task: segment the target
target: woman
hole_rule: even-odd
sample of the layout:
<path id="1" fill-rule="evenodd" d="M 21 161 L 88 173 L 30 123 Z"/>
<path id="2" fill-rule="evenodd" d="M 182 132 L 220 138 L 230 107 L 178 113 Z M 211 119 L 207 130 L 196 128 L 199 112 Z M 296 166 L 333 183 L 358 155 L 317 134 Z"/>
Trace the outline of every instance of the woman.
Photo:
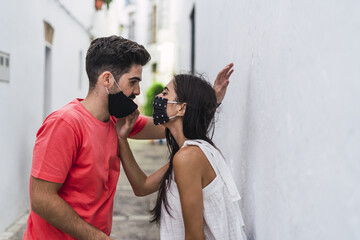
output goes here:
<path id="1" fill-rule="evenodd" d="M 160 223 L 160 229 L 161 239 L 167 240 L 202 239 L 217 239 L 222 240 L 227 239 L 242 240 L 247 239 L 242 229 L 243 222 L 240 210 L 237 202 L 240 197 L 225 161 L 221 153 L 216 147 L 209 136 L 214 124 L 214 116 L 218 105 L 214 90 L 208 82 L 197 76 L 183 74 L 175 76 L 167 85 L 162 93 L 154 98 L 154 112 L 153 116 L 155 124 L 162 124 L 166 129 L 166 137 L 170 155 L 169 163 L 148 177 L 142 171 L 136 163 L 127 142 L 127 136 L 139 113 L 134 113 L 128 117 L 118 120 L 117 129 L 122 162 L 125 172 L 136 195 L 143 196 L 159 190 L 156 205 L 152 211 L 153 215 L 153 222 Z"/>

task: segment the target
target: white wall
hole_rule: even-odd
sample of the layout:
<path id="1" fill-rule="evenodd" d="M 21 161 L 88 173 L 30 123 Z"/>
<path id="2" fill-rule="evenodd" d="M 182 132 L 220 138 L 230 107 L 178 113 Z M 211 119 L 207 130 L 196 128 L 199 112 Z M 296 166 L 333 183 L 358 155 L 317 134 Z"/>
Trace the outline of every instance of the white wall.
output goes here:
<path id="1" fill-rule="evenodd" d="M 231 60 L 236 64 L 227 95 L 222 105 L 217 125 L 216 142 L 230 161 L 242 198 L 241 204 L 249 237 L 258 240 L 360 239 L 360 193 L 358 185 L 360 178 L 360 67 L 360 2 L 355 0 L 339 1 L 300 1 L 230 0 L 226 1 L 198 0 L 196 4 L 196 67 L 199 72 L 207 72 L 210 79 L 214 79 L 218 71 Z M 182 61 L 183 66 L 187 66 L 188 61 Z"/>
<path id="2" fill-rule="evenodd" d="M 43 120 L 44 97 L 45 45 L 43 21 L 50 23 L 54 29 L 54 39 L 51 47 L 52 55 L 52 66 L 51 77 L 52 81 L 50 97 L 51 101 L 50 111 L 55 110 L 77 97 L 85 97 L 88 89 L 88 82 L 85 70 L 85 60 L 86 52 L 90 42 L 94 13 L 94 3 L 87 0 L 72 1 L 44 0 L 28 1 L 15 0 L 3 2 L 0 11 L 0 51 L 10 53 L 10 83 L 0 81 L 0 195 L 0 233 L 29 209 L 29 180 L 33 148 L 37 131 L 41 125 Z M 82 51 L 83 61 L 80 60 L 80 51 Z"/>
<path id="3" fill-rule="evenodd" d="M 0 146 L 1 152 L 0 183 L 0 190 L 1 194 L 0 203 L 1 212 L 0 223 L 0 231 L 4 230 L 11 223 L 25 212 L 29 205 L 28 197 L 28 183 L 31 160 L 32 143 L 34 142 L 36 130 L 40 125 L 42 119 L 43 101 L 42 103 L 43 77 L 43 65 L 44 47 L 43 43 L 44 35 L 42 30 L 43 26 L 41 17 L 38 15 L 31 16 L 27 13 L 39 8 L 39 2 L 9 1 L 2 4 L 0 11 L 1 18 L 0 25 L 1 32 L 0 43 L 0 50 L 10 54 L 10 83 L 0 82 L 0 107 L 1 111 L 0 120 Z"/>
<path id="4" fill-rule="evenodd" d="M 177 1 L 175 7 L 176 7 L 175 11 L 173 10 L 174 14 L 176 14 L 175 28 L 175 32 L 176 36 L 175 43 L 176 48 L 175 53 L 175 73 L 187 73 L 191 71 L 191 24 L 190 15 L 195 3 L 194 4 L 195 0 L 190 0 L 186 1 Z"/>

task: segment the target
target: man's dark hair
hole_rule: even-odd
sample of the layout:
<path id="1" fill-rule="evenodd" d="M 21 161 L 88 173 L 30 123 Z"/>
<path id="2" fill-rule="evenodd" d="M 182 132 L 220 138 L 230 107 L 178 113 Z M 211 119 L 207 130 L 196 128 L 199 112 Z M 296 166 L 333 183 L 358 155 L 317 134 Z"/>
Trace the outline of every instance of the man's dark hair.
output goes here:
<path id="1" fill-rule="evenodd" d="M 89 88 L 92 89 L 95 87 L 98 78 L 101 73 L 105 71 L 110 71 L 113 75 L 116 80 L 117 80 L 125 73 L 129 72 L 132 65 L 134 64 L 143 66 L 150 61 L 150 55 L 146 49 L 141 45 L 133 41 L 124 38 L 119 36 L 112 36 L 106 37 L 98 38 L 92 41 L 86 55 L 86 70 L 89 80 Z"/>

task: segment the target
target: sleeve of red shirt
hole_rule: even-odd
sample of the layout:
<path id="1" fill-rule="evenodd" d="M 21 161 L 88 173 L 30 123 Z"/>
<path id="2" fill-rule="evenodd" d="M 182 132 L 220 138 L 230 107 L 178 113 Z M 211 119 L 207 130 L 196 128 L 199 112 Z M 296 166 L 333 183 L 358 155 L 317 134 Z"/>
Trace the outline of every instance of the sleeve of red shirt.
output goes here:
<path id="1" fill-rule="evenodd" d="M 52 119 L 47 119 L 38 131 L 33 153 L 33 159 L 31 172 L 31 176 L 41 179 L 52 182 L 60 183 L 64 182 L 71 167 L 73 162 L 76 158 L 77 150 L 77 146 L 79 146 L 79 140 L 72 127 L 67 122 L 60 118 L 54 118 Z"/>
<path id="2" fill-rule="evenodd" d="M 37 133 L 37 137 L 33 152 L 33 157 L 31 173 L 32 176 L 40 179 L 52 182 L 60 183 L 64 182 L 71 167 L 76 158 L 78 147 L 80 144 L 80 140 L 71 126 L 64 120 L 58 117 L 54 117 L 46 120 Z M 132 136 L 140 132 L 145 126 L 148 118 L 144 116 L 139 116 L 130 133 L 129 136 Z"/>
<path id="3" fill-rule="evenodd" d="M 147 121 L 147 117 L 140 115 L 137 119 L 137 120 L 134 125 L 129 135 L 129 137 L 130 137 L 137 134 L 138 133 L 145 127 Z"/>

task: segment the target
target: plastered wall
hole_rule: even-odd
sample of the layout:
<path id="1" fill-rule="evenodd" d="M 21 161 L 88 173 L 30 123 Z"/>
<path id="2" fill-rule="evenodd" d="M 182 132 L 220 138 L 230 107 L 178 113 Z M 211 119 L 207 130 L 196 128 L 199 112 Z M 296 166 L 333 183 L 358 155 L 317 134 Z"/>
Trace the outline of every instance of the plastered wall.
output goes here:
<path id="1" fill-rule="evenodd" d="M 234 61 L 235 69 L 227 95 L 222 105 L 218 116 L 215 140 L 229 161 L 242 196 L 241 205 L 249 238 L 260 240 L 360 239 L 360 193 L 358 185 L 360 178 L 360 56 L 360 3 L 356 1 L 293 1 L 281 0 L 271 1 L 257 0 L 253 1 L 237 0 L 220 1 L 210 0 L 197 0 L 196 5 L 196 68 L 198 72 L 205 72 L 212 82 L 218 71 L 229 62 Z"/>
<path id="2" fill-rule="evenodd" d="M 69 5 L 67 11 L 72 9 L 70 1 L 18 1 L 3 2 L 0 11 L 0 29 L 1 33 L 0 42 L 0 51 L 8 53 L 10 57 L 10 78 L 8 82 L 0 81 L 0 214 L 0 232 L 5 230 L 29 209 L 29 181 L 32 156 L 32 150 L 34 145 L 36 134 L 44 118 L 45 94 L 48 94 L 51 103 L 49 107 L 52 111 L 64 105 L 76 97 L 85 97 L 88 87 L 88 83 L 85 71 L 85 61 L 80 61 L 80 51 L 83 51 L 84 60 L 90 41 L 90 36 L 80 25 L 90 26 L 89 18 L 94 10 L 93 6 L 85 1 L 81 1 L 83 5 L 82 13 L 77 15 L 80 24 L 75 22 L 73 18 L 61 7 L 60 3 Z M 50 77 L 52 82 L 49 89 L 45 92 L 45 46 L 50 46 L 51 52 L 51 66 Z M 48 22 L 54 29 L 53 45 L 49 45 L 45 42 L 43 21 Z M 76 12 L 70 12 L 76 16 Z"/>

